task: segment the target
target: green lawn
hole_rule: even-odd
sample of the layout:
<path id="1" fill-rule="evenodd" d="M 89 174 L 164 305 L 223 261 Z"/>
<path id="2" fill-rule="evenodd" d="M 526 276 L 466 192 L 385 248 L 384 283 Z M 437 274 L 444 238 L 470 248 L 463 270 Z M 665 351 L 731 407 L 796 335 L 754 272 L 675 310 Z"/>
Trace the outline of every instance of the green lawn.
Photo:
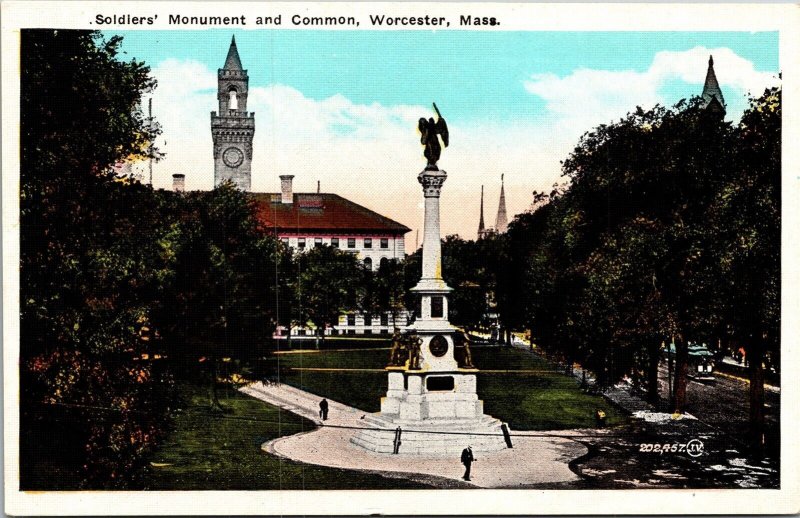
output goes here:
<path id="1" fill-rule="evenodd" d="M 222 391 L 222 403 L 226 410 L 224 414 L 210 412 L 208 390 L 194 385 L 183 385 L 182 390 L 186 404 L 176 419 L 176 428 L 150 457 L 150 465 L 143 477 L 142 488 L 154 490 L 268 490 L 287 489 L 389 489 L 430 488 L 425 485 L 402 479 L 387 479 L 375 474 L 306 465 L 277 458 L 262 452 L 260 445 L 269 439 L 314 429 L 313 423 L 303 418 L 271 406 L 230 389 Z"/>
<path id="2" fill-rule="evenodd" d="M 391 346 L 391 335 L 377 335 L 362 335 L 354 336 L 348 335 L 330 336 L 326 336 L 325 339 L 318 342 L 312 337 L 295 338 L 290 341 L 283 340 L 280 344 L 282 350 L 292 349 L 295 350 L 300 349 L 307 350 L 319 348 L 325 350 L 336 349 L 382 348 Z"/>
<path id="3" fill-rule="evenodd" d="M 478 394 L 484 401 L 484 409 L 486 413 L 509 423 L 514 430 L 546 430 L 595 427 L 595 410 L 600 409 L 606 412 L 608 425 L 613 426 L 626 421 L 625 414 L 600 396 L 590 395 L 583 392 L 573 378 L 556 372 L 515 374 L 485 373 L 478 375 Z M 539 357 L 522 350 L 501 348 L 476 348 L 473 354 L 474 361 L 480 369 L 495 370 L 530 370 L 551 371 L 552 367 Z"/>
<path id="4" fill-rule="evenodd" d="M 312 466 L 276 458 L 261 451 L 260 445 L 267 440 L 314 429 L 314 423 L 230 389 L 220 391 L 226 412 L 222 414 L 210 412 L 208 388 L 185 384 L 181 389 L 186 405 L 176 417 L 175 428 L 168 438 L 149 458 L 150 465 L 142 480 L 142 488 L 155 490 L 230 489 L 359 489 L 426 488 L 423 483 L 400 479 L 387 479 L 374 474 Z M 478 367 L 485 370 L 535 370 L 535 373 L 479 373 L 478 389 L 487 413 L 510 423 L 512 430 L 562 429 L 594 426 L 594 411 L 599 408 L 606 410 L 610 426 L 623 422 L 625 417 L 601 397 L 584 394 L 571 378 L 552 371 L 544 360 L 525 351 L 500 348 L 474 348 L 473 357 Z M 341 371 L 337 372 L 303 371 L 296 368 L 383 369 L 388 356 L 388 349 L 351 351 L 328 351 L 275 355 L 268 363 L 280 368 L 281 381 L 367 411 L 378 411 L 380 398 L 385 395 L 387 379 L 386 372 Z"/>
<path id="5" fill-rule="evenodd" d="M 478 378 L 478 392 L 486 413 L 509 423 L 513 430 L 544 430 L 595 427 L 594 414 L 597 409 L 603 409 L 608 417 L 608 424 L 612 426 L 626 421 L 624 414 L 601 397 L 584 394 L 573 379 L 555 372 L 531 373 L 479 373 Z M 317 353 L 280 355 L 281 381 L 325 397 L 371 412 L 379 411 L 381 397 L 385 395 L 387 384 L 386 372 L 327 372 L 295 370 L 299 368 L 357 368 L 382 369 L 388 360 L 388 350 L 367 351 L 330 351 Z M 475 347 L 472 358 L 480 370 L 524 370 L 551 371 L 551 367 L 539 357 L 518 349 Z"/>
<path id="6" fill-rule="evenodd" d="M 318 353 L 277 355 L 280 372 L 280 381 L 369 412 L 376 412 L 380 410 L 380 398 L 385 395 L 387 387 L 387 376 L 385 372 L 361 372 L 355 371 L 337 372 L 292 370 L 295 368 L 309 368 L 384 369 L 390 353 L 388 349 L 353 351 L 326 351 Z"/>

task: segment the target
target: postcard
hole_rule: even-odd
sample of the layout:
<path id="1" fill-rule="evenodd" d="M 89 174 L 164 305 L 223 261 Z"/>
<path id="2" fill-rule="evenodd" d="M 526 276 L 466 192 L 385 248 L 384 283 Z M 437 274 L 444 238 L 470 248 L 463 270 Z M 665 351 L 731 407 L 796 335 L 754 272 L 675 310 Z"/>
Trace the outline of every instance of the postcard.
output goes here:
<path id="1" fill-rule="evenodd" d="M 751 514 L 800 512 L 798 449 L 792 432 L 798 421 L 797 280 L 798 172 L 798 9 L 790 4 L 256 3 L 88 2 L 3 2 L 3 309 L 5 509 L 11 515 L 196 515 Z"/>

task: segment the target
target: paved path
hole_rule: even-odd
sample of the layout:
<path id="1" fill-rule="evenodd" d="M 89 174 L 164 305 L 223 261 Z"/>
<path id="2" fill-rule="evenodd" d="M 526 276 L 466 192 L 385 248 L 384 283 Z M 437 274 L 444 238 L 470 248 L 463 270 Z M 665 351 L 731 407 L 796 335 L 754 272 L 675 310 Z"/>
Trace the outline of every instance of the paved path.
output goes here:
<path id="1" fill-rule="evenodd" d="M 314 431 L 283 437 L 264 443 L 262 449 L 272 454 L 301 462 L 346 469 L 392 472 L 407 475 L 410 479 L 417 475 L 440 477 L 461 482 L 463 467 L 457 457 L 444 457 L 383 454 L 365 451 L 349 442 L 356 430 L 352 429 L 366 426 L 361 418 L 366 412 L 329 400 L 329 419 L 322 424 L 318 412 L 319 396 L 285 385 L 255 383 L 241 389 L 246 394 L 312 420 L 321 426 Z M 580 435 L 583 430 L 551 432 L 526 432 L 536 436 L 523 437 L 524 432 L 511 433 L 515 448 L 493 453 L 480 453 L 473 467 L 471 485 L 486 488 L 509 488 L 577 481 L 579 477 L 569 469 L 568 463 L 588 452 L 587 447 L 567 436 Z"/>

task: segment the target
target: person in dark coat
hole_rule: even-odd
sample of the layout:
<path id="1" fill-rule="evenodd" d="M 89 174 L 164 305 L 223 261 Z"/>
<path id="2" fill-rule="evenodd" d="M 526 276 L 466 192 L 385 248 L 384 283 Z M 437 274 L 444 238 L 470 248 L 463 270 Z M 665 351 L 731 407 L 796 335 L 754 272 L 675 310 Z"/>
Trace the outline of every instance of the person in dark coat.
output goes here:
<path id="1" fill-rule="evenodd" d="M 463 450 L 461 456 L 461 461 L 465 466 L 465 471 L 463 479 L 470 482 L 471 463 L 475 460 L 472 451 L 471 446 L 469 446 Z"/>
<path id="2" fill-rule="evenodd" d="M 322 421 L 327 420 L 328 412 L 328 403 L 326 399 L 324 399 L 319 403 L 320 411 L 320 417 L 324 420 Z"/>

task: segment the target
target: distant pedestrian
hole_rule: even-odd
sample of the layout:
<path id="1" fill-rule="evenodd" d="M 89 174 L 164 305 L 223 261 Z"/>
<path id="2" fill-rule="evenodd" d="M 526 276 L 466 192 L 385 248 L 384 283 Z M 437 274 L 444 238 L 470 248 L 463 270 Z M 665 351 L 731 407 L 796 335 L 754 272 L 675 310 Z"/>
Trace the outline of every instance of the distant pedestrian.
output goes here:
<path id="1" fill-rule="evenodd" d="M 599 409 L 597 409 L 595 413 L 596 423 L 597 427 L 604 427 L 606 423 L 606 414 L 603 410 Z"/>
<path id="2" fill-rule="evenodd" d="M 475 461 L 472 451 L 471 446 L 469 446 L 463 450 L 461 456 L 461 461 L 465 466 L 465 471 L 463 479 L 470 482 L 471 463 Z"/>
<path id="3" fill-rule="evenodd" d="M 320 416 L 323 421 L 327 420 L 328 414 L 328 410 L 329 406 L 327 401 L 326 399 L 322 399 L 322 400 L 319 404 L 320 412 Z"/>

